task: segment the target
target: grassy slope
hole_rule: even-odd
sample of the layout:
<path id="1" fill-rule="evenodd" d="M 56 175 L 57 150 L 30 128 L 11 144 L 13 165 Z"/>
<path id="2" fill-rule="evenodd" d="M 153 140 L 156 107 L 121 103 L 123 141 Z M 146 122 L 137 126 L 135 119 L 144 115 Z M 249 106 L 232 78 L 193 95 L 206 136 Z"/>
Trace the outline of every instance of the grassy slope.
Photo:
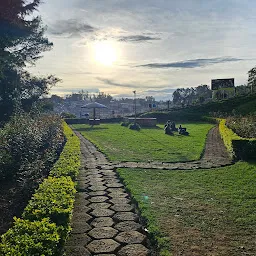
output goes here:
<path id="1" fill-rule="evenodd" d="M 226 100 L 216 102 L 212 102 L 205 104 L 201 106 L 192 106 L 184 108 L 174 110 L 167 112 L 152 112 L 143 114 L 142 116 L 149 117 L 156 117 L 160 121 L 166 121 L 167 119 L 176 120 L 186 120 L 190 121 L 195 120 L 201 120 L 201 117 L 209 115 L 209 112 L 219 112 L 231 114 L 234 109 L 237 114 L 245 115 L 256 112 L 256 94 L 253 95 L 236 97 Z"/>
<path id="2" fill-rule="evenodd" d="M 175 136 L 169 136 L 164 134 L 163 125 L 161 125 L 157 128 L 144 128 L 139 131 L 134 131 L 122 126 L 119 124 L 101 124 L 100 126 L 91 128 L 87 125 L 74 125 L 75 128 L 82 133 L 82 135 L 94 143 L 108 156 L 110 160 L 127 161 L 144 161 L 153 160 L 173 162 L 195 160 L 199 159 L 204 147 L 206 136 L 209 130 L 212 126 L 211 124 L 201 123 L 195 124 L 183 124 L 190 133 L 190 136 L 182 136 L 175 132 Z"/>
<path id="3" fill-rule="evenodd" d="M 182 171 L 165 171 L 134 169 L 120 169 L 118 170 L 133 195 L 138 202 L 143 216 L 149 220 L 149 228 L 159 240 L 159 242 L 162 247 L 162 255 L 171 255 L 163 251 L 170 251 L 175 255 L 191 256 L 194 255 L 227 255 L 231 256 L 244 255 L 256 255 L 256 249 L 255 245 L 256 237 L 256 164 L 251 164 L 244 162 L 238 162 L 235 165 L 219 169 L 194 171 L 190 172 Z"/>

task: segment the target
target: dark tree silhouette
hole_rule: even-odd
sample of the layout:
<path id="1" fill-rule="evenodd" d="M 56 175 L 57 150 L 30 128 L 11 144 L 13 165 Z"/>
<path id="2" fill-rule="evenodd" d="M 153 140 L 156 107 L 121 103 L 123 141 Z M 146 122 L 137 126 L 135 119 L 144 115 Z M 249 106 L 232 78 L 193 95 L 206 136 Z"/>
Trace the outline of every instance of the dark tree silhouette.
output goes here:
<path id="1" fill-rule="evenodd" d="M 40 0 L 27 1 L 25 0 L 5 0 L 0 2 L 0 121 L 7 120 L 14 110 L 15 106 L 25 106 L 25 110 L 29 110 L 32 105 L 39 97 L 48 92 L 48 88 L 60 80 L 52 76 L 41 78 L 34 77 L 24 70 L 27 64 L 35 64 L 35 61 L 41 57 L 41 53 L 51 49 L 53 45 L 44 35 L 44 28 L 39 16 L 35 17 L 34 12 L 40 3 Z"/>

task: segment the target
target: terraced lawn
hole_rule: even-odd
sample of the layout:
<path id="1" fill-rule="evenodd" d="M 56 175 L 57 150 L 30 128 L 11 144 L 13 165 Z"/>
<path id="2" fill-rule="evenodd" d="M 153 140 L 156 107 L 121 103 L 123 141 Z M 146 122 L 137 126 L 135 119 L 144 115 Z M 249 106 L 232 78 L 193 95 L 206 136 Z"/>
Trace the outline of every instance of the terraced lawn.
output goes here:
<path id="1" fill-rule="evenodd" d="M 239 162 L 234 165 L 222 168 L 207 170 L 185 171 L 167 171 L 136 169 L 118 169 L 118 171 L 131 193 L 139 204 L 142 214 L 148 221 L 148 228 L 150 232 L 158 241 L 161 251 L 161 255 L 186 256 L 225 256 L 256 255 L 256 163 Z"/>
<path id="2" fill-rule="evenodd" d="M 130 130 L 126 127 L 123 127 L 119 124 L 102 124 L 99 126 L 95 126 L 92 128 L 88 125 L 73 125 L 75 129 L 79 131 L 86 138 L 95 144 L 102 152 L 106 154 L 109 159 L 113 161 L 138 161 L 142 162 L 151 161 L 180 162 L 190 161 L 199 159 L 204 148 L 206 137 L 208 132 L 213 126 L 212 124 L 204 123 L 190 123 L 186 124 L 182 124 L 182 126 L 186 127 L 190 134 L 189 136 L 182 136 L 177 133 L 173 136 L 165 135 L 163 129 L 163 125 L 160 125 L 155 128 L 144 128 L 139 131 Z"/>

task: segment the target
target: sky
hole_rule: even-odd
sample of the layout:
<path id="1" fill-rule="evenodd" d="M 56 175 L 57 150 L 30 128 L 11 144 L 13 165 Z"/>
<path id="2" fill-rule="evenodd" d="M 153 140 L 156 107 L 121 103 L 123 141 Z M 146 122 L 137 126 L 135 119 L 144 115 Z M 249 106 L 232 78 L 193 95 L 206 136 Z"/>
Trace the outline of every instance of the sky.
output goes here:
<path id="1" fill-rule="evenodd" d="M 193 87 L 203 84 L 211 85 L 211 79 L 228 78 L 235 78 L 235 85 L 247 83 L 248 71 L 256 65 L 256 17 L 255 13 L 256 5 L 256 0 L 213 0 L 209 1 L 201 0 L 60 0 L 44 0 L 38 10 L 44 23 L 47 27 L 46 35 L 54 44 L 54 48 L 50 51 L 45 53 L 35 66 L 30 68 L 33 73 L 39 75 L 46 75 L 53 74 L 62 79 L 61 83 L 51 89 L 51 94 L 65 95 L 78 92 L 82 89 L 91 93 L 103 92 L 108 93 L 115 97 L 132 97 L 135 89 L 138 97 L 152 96 L 159 100 L 166 100 L 171 99 L 172 92 L 177 88 L 184 87 Z"/>

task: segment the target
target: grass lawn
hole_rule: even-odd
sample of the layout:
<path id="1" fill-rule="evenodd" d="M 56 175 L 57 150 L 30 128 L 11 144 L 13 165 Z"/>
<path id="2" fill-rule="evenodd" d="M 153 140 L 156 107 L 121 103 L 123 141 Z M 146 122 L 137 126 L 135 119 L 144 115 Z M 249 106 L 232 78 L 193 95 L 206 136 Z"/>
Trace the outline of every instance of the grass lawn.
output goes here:
<path id="1" fill-rule="evenodd" d="M 95 126 L 92 128 L 88 125 L 73 125 L 83 136 L 95 144 L 102 152 L 106 154 L 109 159 L 113 161 L 139 161 L 144 162 L 150 160 L 172 162 L 190 161 L 199 159 L 204 147 L 206 137 L 209 130 L 214 125 L 205 123 L 190 123 L 188 124 L 182 124 L 182 126 L 186 127 L 190 135 L 188 136 L 182 136 L 177 133 L 173 136 L 165 135 L 163 129 L 163 125 L 160 125 L 156 128 L 144 128 L 139 131 L 130 130 L 129 128 L 123 127 L 119 124 L 102 124 L 99 126 Z"/>
<path id="2" fill-rule="evenodd" d="M 117 169 L 121 176 L 138 203 L 143 215 L 148 221 L 149 230 L 153 233 L 158 240 L 162 251 L 161 255 L 186 256 L 218 256 L 225 256 L 256 255 L 256 163 L 239 162 L 232 166 L 209 170 L 183 171 L 168 171 L 133 169 Z"/>

